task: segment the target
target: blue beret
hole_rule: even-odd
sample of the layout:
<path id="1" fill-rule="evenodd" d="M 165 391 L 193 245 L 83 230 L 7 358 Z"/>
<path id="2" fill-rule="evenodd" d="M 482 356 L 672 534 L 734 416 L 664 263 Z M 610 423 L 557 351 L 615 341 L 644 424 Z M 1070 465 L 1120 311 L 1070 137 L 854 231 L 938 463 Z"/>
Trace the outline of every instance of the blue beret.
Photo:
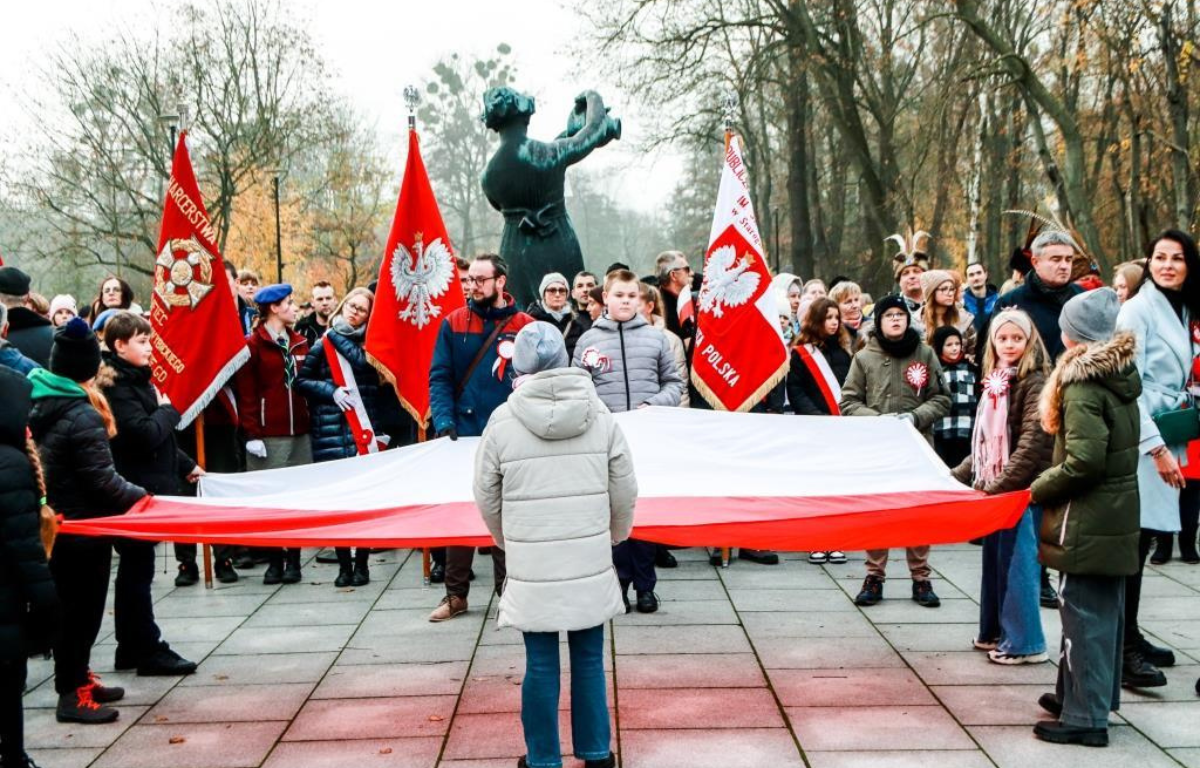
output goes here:
<path id="1" fill-rule="evenodd" d="M 94 321 L 92 328 L 96 331 L 102 331 L 107 322 L 115 315 L 123 310 L 112 308 L 101 311 Z"/>
<path id="2" fill-rule="evenodd" d="M 283 283 L 265 286 L 256 291 L 253 298 L 256 304 L 265 305 L 273 304 L 283 300 L 293 293 L 293 289 L 290 284 Z"/>

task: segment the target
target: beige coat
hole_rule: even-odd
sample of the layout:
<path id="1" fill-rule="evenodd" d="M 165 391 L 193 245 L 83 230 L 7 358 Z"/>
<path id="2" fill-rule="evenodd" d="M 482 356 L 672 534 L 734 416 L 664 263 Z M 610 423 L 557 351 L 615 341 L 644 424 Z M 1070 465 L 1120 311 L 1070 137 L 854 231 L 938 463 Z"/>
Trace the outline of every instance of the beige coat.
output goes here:
<path id="1" fill-rule="evenodd" d="M 499 607 L 498 624 L 531 633 L 589 629 L 625 612 L 618 582 L 612 563 L 611 545 L 629 538 L 637 489 L 631 456 L 623 434 L 596 393 L 589 373 L 576 367 L 545 371 L 527 378 L 491 416 L 477 452 L 474 493 L 483 518 L 496 542 L 507 554 L 507 578 Z"/>

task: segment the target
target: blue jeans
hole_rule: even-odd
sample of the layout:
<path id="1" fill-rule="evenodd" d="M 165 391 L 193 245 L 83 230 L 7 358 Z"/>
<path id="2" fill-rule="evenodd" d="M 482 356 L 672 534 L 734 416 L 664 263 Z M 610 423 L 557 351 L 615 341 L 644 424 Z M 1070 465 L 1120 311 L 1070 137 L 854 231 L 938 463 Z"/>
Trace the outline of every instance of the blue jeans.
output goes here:
<path id="1" fill-rule="evenodd" d="M 530 768 L 561 768 L 562 753 L 558 729 L 558 706 L 560 691 L 559 634 L 554 632 L 526 632 L 524 636 L 527 657 L 525 675 L 522 687 L 522 708 L 521 717 L 527 751 L 526 761 Z M 604 626 L 599 625 L 590 629 L 568 632 L 568 639 L 571 667 L 571 723 L 575 757 L 584 760 L 601 760 L 611 753 L 611 732 L 606 697 L 606 683 L 603 665 L 604 641 Z"/>
<path id="2" fill-rule="evenodd" d="M 1040 619 L 1040 567 L 1037 554 L 1038 536 L 1042 514 L 1041 505 L 1031 504 L 1013 528 L 994 532 L 984 538 L 979 640 L 984 641 L 997 641 L 999 651 L 1014 655 L 1028 655 L 1046 652 L 1046 642 Z"/>

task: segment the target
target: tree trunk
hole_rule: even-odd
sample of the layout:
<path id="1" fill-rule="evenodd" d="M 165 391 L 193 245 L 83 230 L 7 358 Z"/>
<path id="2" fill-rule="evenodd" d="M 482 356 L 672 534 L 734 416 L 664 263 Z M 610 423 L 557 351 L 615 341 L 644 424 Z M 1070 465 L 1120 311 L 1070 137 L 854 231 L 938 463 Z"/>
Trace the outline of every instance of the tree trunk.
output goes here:
<path id="1" fill-rule="evenodd" d="M 787 181 L 791 246 L 791 263 L 794 270 L 806 279 L 811 279 L 817 272 L 813 251 L 812 218 L 809 203 L 809 178 L 811 162 L 808 155 L 809 111 L 808 78 L 803 69 L 804 65 L 802 52 L 793 46 L 789 50 L 789 64 L 794 84 L 785 90 L 785 101 L 788 118 L 788 174 Z"/>

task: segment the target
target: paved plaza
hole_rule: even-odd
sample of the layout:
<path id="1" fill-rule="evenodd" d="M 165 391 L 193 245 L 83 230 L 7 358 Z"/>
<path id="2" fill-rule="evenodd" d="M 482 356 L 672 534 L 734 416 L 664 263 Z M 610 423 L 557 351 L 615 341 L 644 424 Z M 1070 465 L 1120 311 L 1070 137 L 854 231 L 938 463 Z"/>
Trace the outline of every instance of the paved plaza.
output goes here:
<path id="1" fill-rule="evenodd" d="M 1168 687 L 1144 694 L 1127 693 L 1107 750 L 1043 745 L 1032 737 L 1039 693 L 1052 689 L 1055 666 L 999 667 L 969 647 L 977 618 L 981 551 L 965 545 L 936 548 L 931 559 L 943 607 L 931 611 L 911 602 L 902 557 L 894 560 L 884 603 L 862 611 L 851 603 L 864 575 L 860 553 L 846 565 L 817 567 L 795 553 L 775 568 L 737 561 L 727 570 L 711 568 L 700 550 L 679 551 L 680 568 L 660 571 L 660 612 L 619 617 L 607 637 L 615 747 L 625 768 L 736 767 L 897 768 L 1200 766 L 1200 700 L 1192 689 L 1200 672 L 1200 567 L 1173 563 L 1147 573 L 1142 608 L 1145 629 L 1179 655 Z M 433 768 L 511 768 L 524 751 L 519 718 L 523 649 L 519 633 L 495 627 L 487 557 L 478 558 L 470 613 L 439 626 L 425 620 L 441 592 L 421 585 L 421 554 L 398 550 L 372 556 L 372 584 L 342 591 L 331 586 L 337 567 L 307 561 L 300 586 L 264 587 L 259 567 L 236 585 L 174 589 L 170 573 L 156 578 L 156 611 L 167 638 L 185 656 L 202 663 L 189 678 L 143 678 L 114 672 L 110 613 L 92 662 L 107 684 L 127 687 L 119 721 L 102 727 L 56 724 L 51 663 L 32 661 L 26 715 L 31 754 L 45 768 Z M 1056 612 L 1042 611 L 1049 642 L 1056 650 L 1060 631 Z M 569 751 L 569 721 L 563 717 L 564 751 Z M 567 707 L 569 675 L 564 674 L 563 707 Z"/>

